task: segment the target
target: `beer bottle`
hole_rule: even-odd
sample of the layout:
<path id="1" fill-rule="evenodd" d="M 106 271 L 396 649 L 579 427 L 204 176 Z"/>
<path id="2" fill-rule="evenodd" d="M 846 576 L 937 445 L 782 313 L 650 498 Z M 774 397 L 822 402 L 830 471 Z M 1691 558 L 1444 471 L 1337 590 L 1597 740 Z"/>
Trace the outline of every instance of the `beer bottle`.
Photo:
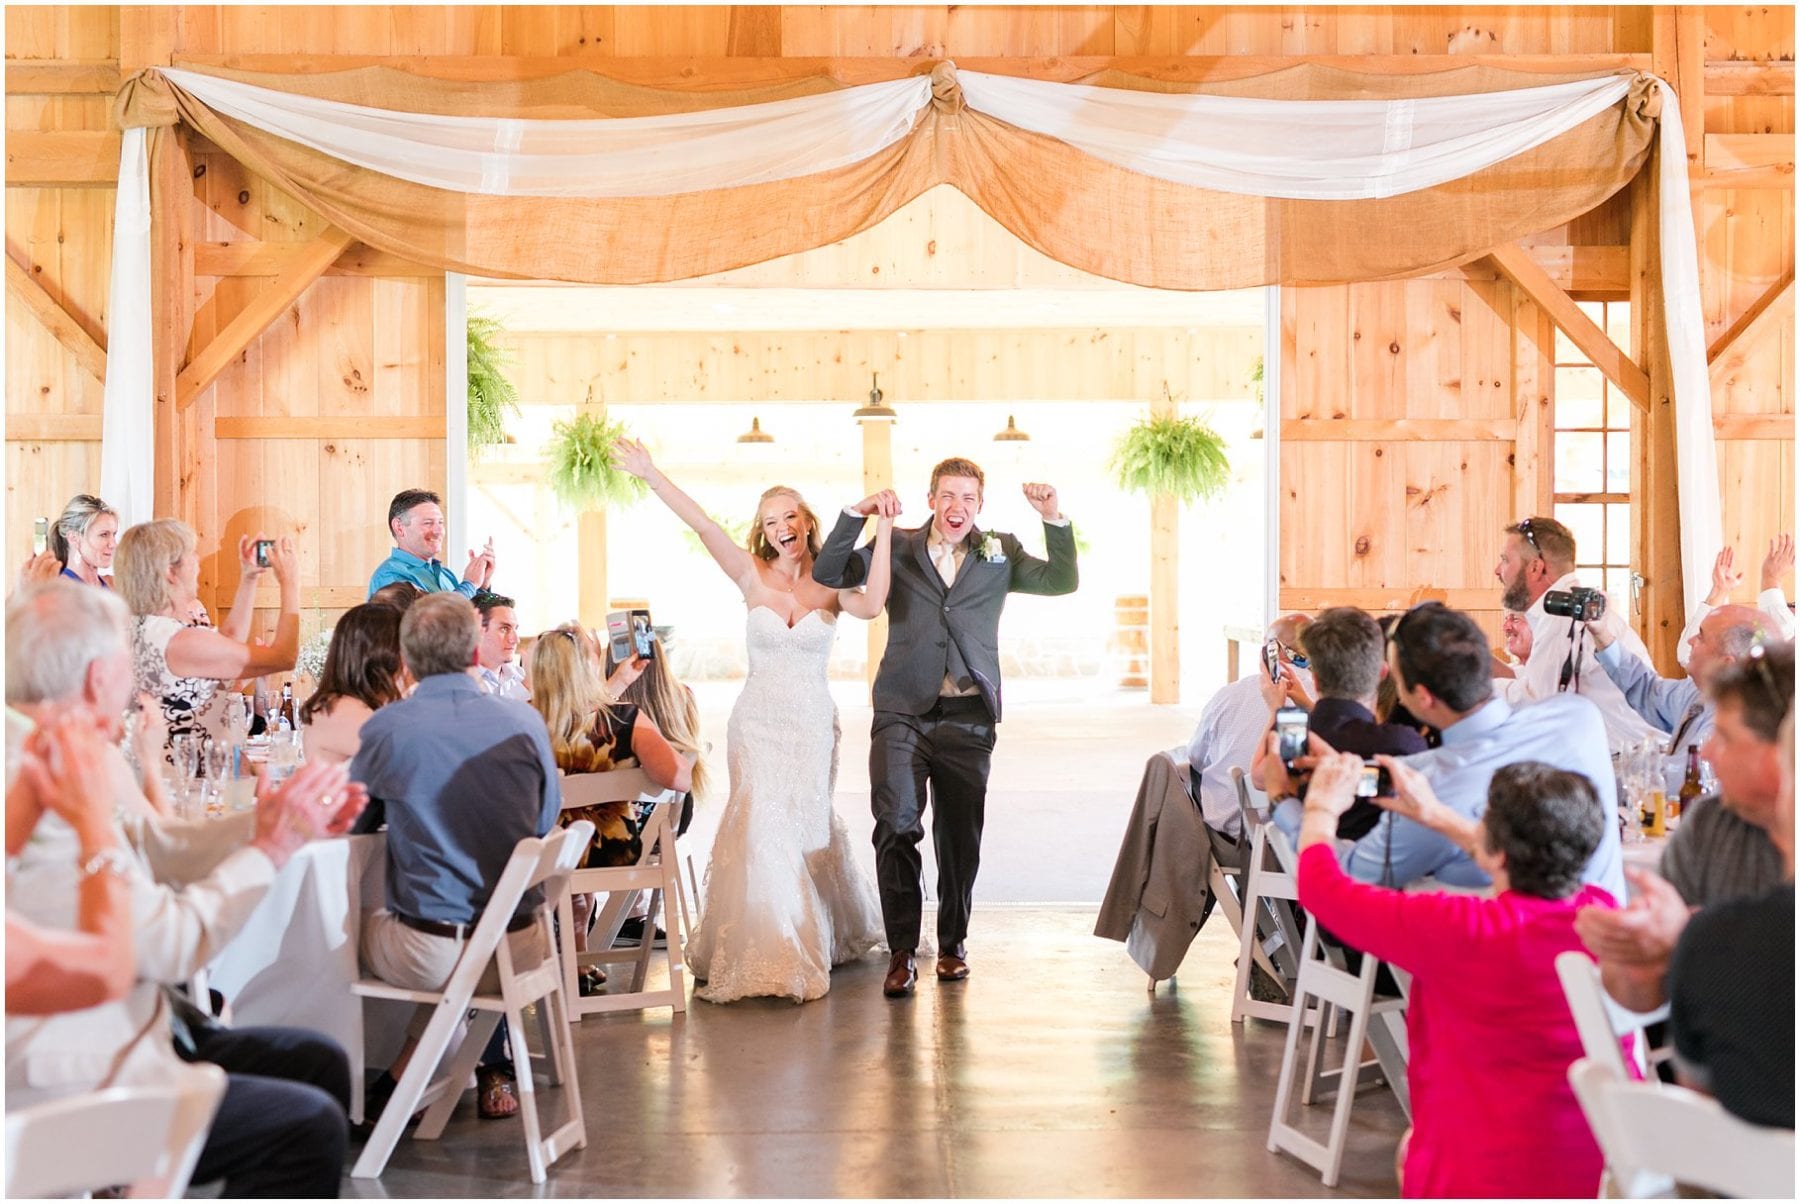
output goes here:
<path id="1" fill-rule="evenodd" d="M 1699 747 L 1691 743 L 1687 750 L 1687 759 L 1685 777 L 1677 798 L 1673 815 L 1678 817 L 1685 813 L 1690 804 L 1697 800 L 1702 792 Z"/>
<path id="2" fill-rule="evenodd" d="M 1665 811 L 1666 810 L 1664 789 L 1658 784 L 1648 793 L 1645 808 L 1645 834 L 1652 837 L 1663 837 L 1666 833 Z"/>
<path id="3" fill-rule="evenodd" d="M 279 730 L 288 731 L 298 730 L 298 724 L 293 699 L 292 682 L 284 682 L 280 701 L 277 726 Z"/>

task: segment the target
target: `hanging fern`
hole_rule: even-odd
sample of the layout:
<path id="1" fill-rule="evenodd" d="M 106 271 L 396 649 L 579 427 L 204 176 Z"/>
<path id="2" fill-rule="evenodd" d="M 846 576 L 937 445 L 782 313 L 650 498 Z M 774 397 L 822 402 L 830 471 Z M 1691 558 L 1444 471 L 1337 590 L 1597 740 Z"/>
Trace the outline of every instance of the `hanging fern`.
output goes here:
<path id="1" fill-rule="evenodd" d="M 504 331 L 498 319 L 482 315 L 471 315 L 467 322 L 467 375 L 468 379 L 467 436 L 469 446 L 477 450 L 509 441 L 504 423 L 507 414 L 519 415 L 519 394 L 505 371 L 510 365 L 510 357 L 498 345 Z"/>
<path id="2" fill-rule="evenodd" d="M 1230 481 L 1230 468 L 1224 439 L 1201 419 L 1154 415 L 1133 425 L 1118 442 L 1110 464 L 1122 489 L 1149 494 L 1167 493 L 1184 502 L 1209 498 L 1218 495 Z"/>
<path id="3" fill-rule="evenodd" d="M 616 440 L 628 434 L 623 422 L 582 414 L 570 421 L 556 422 L 547 452 L 550 488 L 564 505 L 579 512 L 636 502 L 648 494 L 648 484 L 612 464 L 611 447 Z"/>

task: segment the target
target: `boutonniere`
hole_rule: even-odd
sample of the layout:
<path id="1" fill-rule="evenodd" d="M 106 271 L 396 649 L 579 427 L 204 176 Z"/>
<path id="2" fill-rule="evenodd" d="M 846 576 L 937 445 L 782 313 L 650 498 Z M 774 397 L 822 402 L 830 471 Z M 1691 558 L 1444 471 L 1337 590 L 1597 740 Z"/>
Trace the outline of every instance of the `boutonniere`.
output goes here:
<path id="1" fill-rule="evenodd" d="M 1006 557 L 999 538 L 995 535 L 990 534 L 983 537 L 980 547 L 980 554 L 983 560 L 988 563 L 1005 563 Z"/>

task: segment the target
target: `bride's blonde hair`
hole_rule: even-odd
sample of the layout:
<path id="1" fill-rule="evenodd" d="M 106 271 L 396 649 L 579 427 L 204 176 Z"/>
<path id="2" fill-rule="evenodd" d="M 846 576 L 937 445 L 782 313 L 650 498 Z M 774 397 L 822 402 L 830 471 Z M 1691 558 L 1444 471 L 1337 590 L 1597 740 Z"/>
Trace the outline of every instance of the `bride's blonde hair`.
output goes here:
<path id="1" fill-rule="evenodd" d="M 779 552 L 767 539 L 762 530 L 762 505 L 772 498 L 784 496 L 792 499 L 796 509 L 808 524 L 807 545 L 809 554 L 815 558 L 819 552 L 819 520 L 797 490 L 786 486 L 778 485 L 768 489 L 761 495 L 746 543 L 747 548 L 751 554 L 764 561 L 775 559 Z"/>

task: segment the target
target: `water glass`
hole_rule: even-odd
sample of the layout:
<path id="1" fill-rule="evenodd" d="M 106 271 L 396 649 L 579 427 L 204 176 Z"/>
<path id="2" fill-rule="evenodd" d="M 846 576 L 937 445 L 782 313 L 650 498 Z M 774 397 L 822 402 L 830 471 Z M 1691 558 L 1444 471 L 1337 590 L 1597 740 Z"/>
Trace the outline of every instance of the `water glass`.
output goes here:
<path id="1" fill-rule="evenodd" d="M 205 756 L 205 776 L 207 780 L 216 784 L 221 782 L 233 772 L 233 748 L 221 739 L 215 738 L 208 741 Z"/>
<path id="2" fill-rule="evenodd" d="M 271 736 L 268 770 L 272 782 L 283 781 L 297 770 L 303 759 L 301 736 L 299 731 L 276 731 Z"/>
<path id="3" fill-rule="evenodd" d="M 200 776 L 204 750 L 203 735 L 193 732 L 175 734 L 171 740 L 172 763 L 178 775 L 184 782 Z"/>

